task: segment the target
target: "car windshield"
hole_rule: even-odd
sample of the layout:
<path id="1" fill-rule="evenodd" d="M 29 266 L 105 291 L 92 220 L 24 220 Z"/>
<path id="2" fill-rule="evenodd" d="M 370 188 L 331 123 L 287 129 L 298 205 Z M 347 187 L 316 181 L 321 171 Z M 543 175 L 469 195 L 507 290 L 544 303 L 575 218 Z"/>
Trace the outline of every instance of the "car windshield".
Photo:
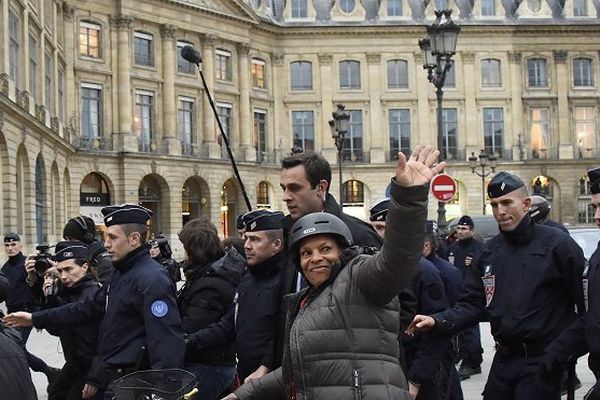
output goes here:
<path id="1" fill-rule="evenodd" d="M 582 249 L 586 258 L 589 259 L 598 246 L 598 242 L 600 241 L 600 230 L 596 229 L 583 229 L 581 230 L 571 230 L 570 233 L 573 238 L 578 244 Z"/>

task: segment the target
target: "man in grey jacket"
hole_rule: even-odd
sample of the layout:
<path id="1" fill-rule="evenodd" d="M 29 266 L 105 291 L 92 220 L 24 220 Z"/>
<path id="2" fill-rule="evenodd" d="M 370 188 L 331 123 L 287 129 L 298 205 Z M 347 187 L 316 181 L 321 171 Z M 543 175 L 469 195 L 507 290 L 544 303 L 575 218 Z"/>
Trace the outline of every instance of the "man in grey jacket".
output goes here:
<path id="1" fill-rule="evenodd" d="M 395 178 L 392 182 L 392 197 L 388 217 L 390 224 L 381 252 L 353 247 L 352 235 L 347 225 L 339 218 L 329 213 L 319 212 L 306 215 L 296 222 L 290 232 L 290 250 L 309 286 L 287 299 L 286 343 L 282 367 L 260 378 L 244 384 L 228 399 L 328 399 L 369 398 L 412 399 L 407 390 L 407 383 L 398 360 L 398 343 L 399 325 L 397 293 L 408 286 L 417 268 L 423 245 L 423 232 L 427 211 L 427 182 L 443 168 L 445 163 L 432 166 L 439 153 L 430 148 L 417 147 L 409 161 L 400 154 Z"/>

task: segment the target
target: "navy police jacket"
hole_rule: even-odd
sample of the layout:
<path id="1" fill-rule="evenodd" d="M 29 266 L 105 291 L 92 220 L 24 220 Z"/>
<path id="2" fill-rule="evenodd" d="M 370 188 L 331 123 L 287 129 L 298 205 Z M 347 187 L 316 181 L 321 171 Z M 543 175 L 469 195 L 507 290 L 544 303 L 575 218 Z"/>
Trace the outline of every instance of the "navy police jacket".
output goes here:
<path id="1" fill-rule="evenodd" d="M 549 346 L 549 351 L 557 352 L 564 354 L 563 359 L 566 360 L 572 357 L 576 358 L 588 353 L 595 358 L 600 357 L 600 342 L 598 339 L 600 336 L 600 242 L 598 247 L 589 260 L 589 267 L 587 275 L 587 297 L 588 305 L 587 312 L 576 320 L 558 339 Z"/>
<path id="2" fill-rule="evenodd" d="M 444 259 L 438 256 L 432 252 L 427 258 L 438 270 L 444 286 L 449 304 L 454 306 L 461 294 L 461 288 L 462 274 L 460 270 Z"/>
<path id="3" fill-rule="evenodd" d="M 64 324 L 74 326 L 102 318 L 100 328 L 98 352 L 102 360 L 109 368 L 124 367 L 131 368 L 142 359 L 142 347 L 146 347 L 149 364 L 139 366 L 143 368 L 162 369 L 183 367 L 185 348 L 180 318 L 175 297 L 175 289 L 166 270 L 151 258 L 146 247 L 142 246 L 132 251 L 119 261 L 114 263 L 115 269 L 109 286 L 94 298 L 39 312 L 33 314 L 33 323 L 36 328 L 42 328 Z"/>
<path id="4" fill-rule="evenodd" d="M 24 266 L 26 258 L 21 252 L 19 254 L 9 258 L 3 266 L 2 271 L 9 281 L 9 287 L 8 294 L 6 298 L 6 302 L 7 312 L 10 313 L 20 311 L 27 311 L 31 312 L 36 305 L 37 302 L 30 286 L 26 283 L 27 273 Z"/>
<path id="5" fill-rule="evenodd" d="M 575 320 L 575 309 L 584 310 L 582 279 L 585 262 L 582 250 L 570 236 L 556 229 L 534 223 L 526 215 L 517 228 L 510 232 L 501 232 L 487 243 L 477 263 L 477 268 L 469 269 L 464 281 L 464 294 L 451 309 L 434 315 L 439 329 L 456 332 L 487 316 L 491 324 L 491 332 L 495 339 L 503 345 L 526 343 L 542 349 Z"/>
<path id="6" fill-rule="evenodd" d="M 474 266 L 476 259 L 480 254 L 484 246 L 482 242 L 474 238 L 471 238 L 463 240 L 459 240 L 451 244 L 448 249 L 448 261 L 460 270 L 464 277 L 465 273 L 470 268 L 465 265 L 465 257 L 469 256 L 473 258 L 471 266 Z"/>

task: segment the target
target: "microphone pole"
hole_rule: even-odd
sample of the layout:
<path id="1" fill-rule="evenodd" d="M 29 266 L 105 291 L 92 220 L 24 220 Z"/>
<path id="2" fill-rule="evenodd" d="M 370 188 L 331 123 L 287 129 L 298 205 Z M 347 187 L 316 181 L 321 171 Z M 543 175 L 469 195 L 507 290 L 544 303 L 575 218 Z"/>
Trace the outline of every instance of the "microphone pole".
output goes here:
<path id="1" fill-rule="evenodd" d="M 244 185 L 240 175 L 233 155 L 230 146 L 229 139 L 225 133 L 216 108 L 210 93 L 200 65 L 202 61 L 200 54 L 193 46 L 189 45 L 182 48 L 181 53 L 182 57 L 187 61 L 196 65 L 201 78 L 204 89 L 218 126 L 220 133 L 225 145 L 234 173 L 238 182 L 247 207 L 248 211 L 252 211 L 252 207 Z"/>

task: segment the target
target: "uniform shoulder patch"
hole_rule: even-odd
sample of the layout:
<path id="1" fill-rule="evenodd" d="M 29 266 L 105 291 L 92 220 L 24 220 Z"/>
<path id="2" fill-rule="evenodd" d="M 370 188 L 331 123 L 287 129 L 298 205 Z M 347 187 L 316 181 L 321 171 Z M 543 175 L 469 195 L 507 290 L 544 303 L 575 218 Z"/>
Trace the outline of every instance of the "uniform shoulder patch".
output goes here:
<path id="1" fill-rule="evenodd" d="M 153 315 L 158 318 L 161 318 L 168 314 L 169 309 L 168 306 L 166 302 L 161 300 L 157 300 L 152 303 L 150 308 L 151 310 L 152 315 Z"/>

